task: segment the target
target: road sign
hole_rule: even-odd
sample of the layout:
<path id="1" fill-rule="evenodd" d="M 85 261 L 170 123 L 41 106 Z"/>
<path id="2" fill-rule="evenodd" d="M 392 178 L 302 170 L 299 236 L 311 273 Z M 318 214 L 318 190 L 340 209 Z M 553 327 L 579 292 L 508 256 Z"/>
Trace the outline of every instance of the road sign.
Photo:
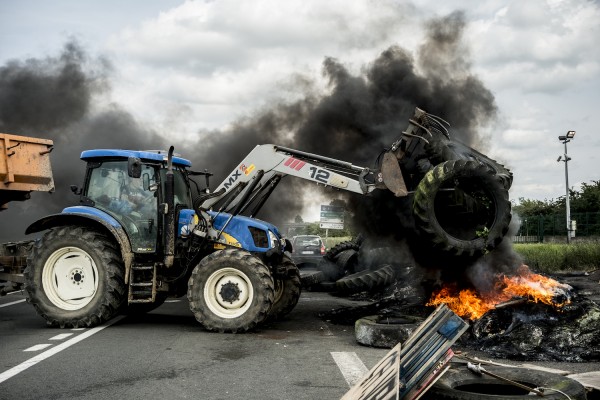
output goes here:
<path id="1" fill-rule="evenodd" d="M 323 229 L 338 229 L 340 230 L 344 229 L 344 225 L 342 221 L 342 223 L 332 223 L 328 222 L 330 223 L 320 223 L 320 228 Z"/>
<path id="2" fill-rule="evenodd" d="M 327 229 L 344 229 L 344 214 L 345 210 L 344 207 L 338 206 L 325 205 L 321 205 L 320 222 L 320 228 Z"/>

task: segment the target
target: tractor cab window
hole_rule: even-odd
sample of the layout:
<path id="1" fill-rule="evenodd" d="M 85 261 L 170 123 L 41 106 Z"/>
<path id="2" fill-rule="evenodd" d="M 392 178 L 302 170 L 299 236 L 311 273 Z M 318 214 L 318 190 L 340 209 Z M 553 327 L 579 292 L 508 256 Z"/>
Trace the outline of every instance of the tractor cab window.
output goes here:
<path id="1" fill-rule="evenodd" d="M 121 161 L 107 161 L 92 169 L 89 176 L 85 195 L 94 202 L 95 207 L 108 213 L 121 223 L 128 235 L 134 252 L 152 252 L 156 251 L 157 229 L 157 189 L 155 168 L 149 165 L 143 164 L 140 178 L 129 177 L 127 170 L 128 164 L 126 160 Z"/>
<path id="2" fill-rule="evenodd" d="M 174 182 L 174 204 L 176 208 L 179 205 L 183 206 L 183 208 L 192 208 L 192 202 L 190 193 L 190 189 L 185 175 L 185 171 L 178 169 L 174 168 L 173 172 Z M 162 169 L 161 172 L 161 176 L 164 182 L 166 182 L 166 170 Z"/>

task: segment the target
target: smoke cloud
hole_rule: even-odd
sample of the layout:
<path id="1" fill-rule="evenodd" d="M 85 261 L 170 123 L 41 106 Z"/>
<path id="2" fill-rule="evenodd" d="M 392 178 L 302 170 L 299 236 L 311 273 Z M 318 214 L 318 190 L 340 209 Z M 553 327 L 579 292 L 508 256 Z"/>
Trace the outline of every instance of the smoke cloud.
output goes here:
<path id="1" fill-rule="evenodd" d="M 51 194 L 33 192 L 31 200 L 23 202 L 10 202 L 7 209 L 0 214 L 0 242 L 16 241 L 26 239 L 24 232 L 29 224 L 46 215 L 60 212 L 64 207 L 76 204 L 78 199 L 68 188 L 73 184 L 80 185 L 83 181 L 85 165 L 79 158 L 82 150 L 98 148 L 123 148 L 140 149 L 165 147 L 165 140 L 155 132 L 145 129 L 126 111 L 114 104 L 101 111 L 94 110 L 94 100 L 110 91 L 110 74 L 112 67 L 106 59 L 91 59 L 78 42 L 70 40 L 58 56 L 20 61 L 10 61 L 0 69 L 0 132 L 33 137 L 52 139 L 54 144 L 51 160 L 56 190 Z"/>
<path id="2" fill-rule="evenodd" d="M 315 90 L 308 77 L 301 77 L 297 86 L 301 100 L 274 104 L 250 117 L 237 120 L 227 130 L 199 131 L 198 137 L 176 147 L 176 151 L 191 160 L 196 170 L 208 169 L 214 173 L 213 188 L 258 144 L 273 143 L 346 161 L 362 166 L 374 167 L 377 156 L 399 138 L 416 106 L 450 121 L 456 138 L 474 147 L 483 144 L 477 129 L 495 119 L 496 107 L 493 95 L 471 71 L 468 47 L 462 39 L 466 20 L 461 12 L 427 21 L 425 40 L 414 54 L 398 45 L 391 45 L 375 59 L 365 64 L 360 74 L 352 74 L 342 60 L 328 57 L 323 60 L 322 73 L 328 83 L 327 94 Z M 94 99 L 110 93 L 110 74 L 112 67 L 105 59 L 91 59 L 77 42 L 70 41 L 59 56 L 40 60 L 13 61 L 0 69 L 0 131 L 54 139 L 55 145 L 52 160 L 57 190 L 53 195 L 34 193 L 31 200 L 23 203 L 13 202 L 1 215 L 0 241 L 20 240 L 26 226 L 37 218 L 76 203 L 77 199 L 68 189 L 69 185 L 83 182 L 84 164 L 78 159 L 81 150 L 96 148 L 129 148 L 134 149 L 165 148 L 171 144 L 156 132 L 146 128 L 116 104 L 99 112 L 94 109 Z M 411 222 L 407 215 L 410 208 L 409 200 L 396 198 L 383 191 L 368 197 L 330 191 L 333 197 L 345 196 L 355 217 L 353 222 L 358 229 L 375 237 L 390 236 L 402 241 Z M 311 184 L 289 177 L 284 179 L 258 216 L 276 224 L 289 221 L 302 212 L 304 192 Z"/>
<path id="3" fill-rule="evenodd" d="M 209 133 L 208 139 L 194 145 L 197 163 L 214 171 L 219 183 L 255 145 L 261 143 L 274 143 L 346 161 L 362 166 L 374 166 L 377 156 L 399 138 L 416 106 L 451 121 L 455 137 L 467 144 L 476 147 L 483 143 L 477 129 L 495 119 L 497 108 L 492 94 L 470 70 L 468 46 L 463 42 L 463 34 L 466 24 L 464 16 L 460 11 L 444 17 L 431 20 L 426 25 L 427 36 L 415 56 L 398 45 L 393 45 L 381 53 L 378 58 L 365 65 L 360 75 L 352 75 L 340 59 L 327 58 L 323 61 L 322 72 L 329 85 L 327 95 L 306 90 L 312 85 L 301 85 L 304 92 L 302 100 L 289 104 L 278 104 L 250 118 L 239 121 L 229 130 Z M 397 199 L 387 193 L 377 193 L 371 198 L 331 191 L 334 197 L 346 197 L 356 215 L 355 223 L 361 231 L 374 231 L 382 235 L 404 235 L 398 228 L 410 223 L 405 211 L 410 209 L 406 199 Z M 282 183 L 261 212 L 260 217 L 279 224 L 293 219 L 302 209 L 302 193 L 307 184 L 292 178 Z"/>

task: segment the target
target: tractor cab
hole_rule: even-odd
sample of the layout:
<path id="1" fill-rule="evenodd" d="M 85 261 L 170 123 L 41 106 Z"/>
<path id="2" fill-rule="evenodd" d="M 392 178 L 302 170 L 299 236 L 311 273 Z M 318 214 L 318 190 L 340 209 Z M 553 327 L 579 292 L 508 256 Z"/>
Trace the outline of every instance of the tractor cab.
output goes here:
<path id="1" fill-rule="evenodd" d="M 123 228 L 128 235 L 133 253 L 155 253 L 161 244 L 159 238 L 164 228 L 164 213 L 160 213 L 160 205 L 167 203 L 165 186 L 166 164 L 166 155 L 159 152 L 153 152 L 122 150 L 90 150 L 82 152 L 81 159 L 87 162 L 86 178 L 81 192 L 83 204 L 98 209 L 114 218 Z M 185 174 L 185 168 L 190 167 L 191 163 L 185 159 L 174 156 L 173 161 L 174 195 L 174 206 L 178 207 L 191 208 L 190 190 Z"/>

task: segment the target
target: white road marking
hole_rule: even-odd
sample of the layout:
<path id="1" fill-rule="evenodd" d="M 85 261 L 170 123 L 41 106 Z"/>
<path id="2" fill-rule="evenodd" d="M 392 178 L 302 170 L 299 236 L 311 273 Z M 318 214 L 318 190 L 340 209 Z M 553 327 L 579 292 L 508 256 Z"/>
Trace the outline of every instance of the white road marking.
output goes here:
<path id="1" fill-rule="evenodd" d="M 333 358 L 349 386 L 352 387 L 362 379 L 368 372 L 367 368 L 357 355 L 355 352 L 330 352 Z"/>
<path id="2" fill-rule="evenodd" d="M 62 340 L 74 334 L 72 333 L 63 333 L 65 334 L 60 334 L 53 337 L 48 340 Z"/>
<path id="3" fill-rule="evenodd" d="M 16 304 L 27 301 L 25 299 L 21 299 L 21 300 L 16 301 L 4 304 L 2 304 L 1 303 L 0 308 L 5 307 Z"/>
<path id="4" fill-rule="evenodd" d="M 0 383 L 1 383 L 25 370 L 71 346 L 99 332 L 105 328 L 125 318 L 125 316 L 121 315 L 100 326 L 91 329 L 86 331 L 81 334 L 76 336 L 65 342 L 63 342 L 28 360 L 0 374 Z"/>
<path id="5" fill-rule="evenodd" d="M 174 303 L 179 302 L 182 300 L 176 299 L 172 299 L 170 300 L 166 300 L 165 303 Z"/>
<path id="6" fill-rule="evenodd" d="M 33 352 L 42 350 L 52 345 L 50 344 L 37 344 L 22 351 L 29 352 Z"/>

